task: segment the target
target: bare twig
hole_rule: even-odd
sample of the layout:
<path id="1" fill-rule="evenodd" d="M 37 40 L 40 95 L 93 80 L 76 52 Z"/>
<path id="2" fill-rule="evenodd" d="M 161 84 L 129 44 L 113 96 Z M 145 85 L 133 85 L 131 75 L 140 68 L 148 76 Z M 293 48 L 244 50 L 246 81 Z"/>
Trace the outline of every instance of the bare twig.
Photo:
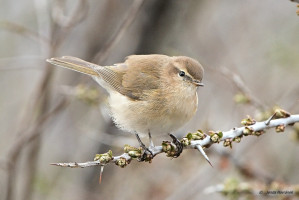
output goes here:
<path id="1" fill-rule="evenodd" d="M 28 28 L 18 24 L 8 21 L 0 21 L 0 28 L 2 28 L 12 32 L 18 34 L 28 37 L 31 39 L 35 40 L 42 43 L 43 44 L 47 47 L 50 43 L 50 41 L 45 36 L 41 35 L 40 34 L 29 29 Z"/>
<path id="2" fill-rule="evenodd" d="M 47 117 L 47 112 L 49 104 L 49 99 L 51 79 L 54 70 L 55 69 L 45 64 L 45 70 L 43 71 L 43 75 L 34 92 L 33 98 L 25 113 L 23 121 L 18 132 L 22 133 L 17 140 L 11 147 L 8 154 L 8 162 L 9 166 L 7 169 L 7 181 L 6 188 L 7 186 L 6 199 L 9 200 L 13 199 L 13 190 L 17 182 L 16 167 L 14 163 L 18 161 L 21 153 L 26 145 L 35 138 L 35 143 L 30 143 L 29 156 L 26 160 L 29 170 L 25 174 L 27 177 L 22 197 L 25 199 L 31 199 L 33 180 L 36 172 L 33 168 L 36 166 L 38 151 L 34 146 L 38 147 L 40 143 L 38 140 L 42 133 L 42 125 Z M 44 54 L 45 52 L 47 57 L 52 57 L 62 43 L 63 39 L 67 36 L 73 26 L 82 21 L 84 17 L 76 18 L 79 17 L 75 14 L 70 17 L 68 22 L 70 23 L 68 27 L 53 26 L 53 30 L 51 30 L 51 36 L 49 36 L 49 45 L 45 46 L 48 48 L 42 49 Z M 32 32 L 22 27 L 9 25 L 10 29 L 16 32 L 23 33 L 23 35 L 28 35 L 34 38 L 40 38 L 40 34 Z M 38 7 L 45 5 L 39 4 L 40 1 L 36 1 Z M 39 33 L 43 32 L 41 25 L 39 28 Z M 76 10 L 82 5 L 79 3 Z M 80 0 L 81 4 L 84 0 Z M 58 106 L 58 110 L 62 107 Z M 33 126 L 29 127 L 31 123 Z"/>
<path id="3" fill-rule="evenodd" d="M 293 125 L 294 123 L 299 122 L 299 115 L 293 115 L 286 117 L 259 122 L 254 123 L 254 124 L 242 127 L 232 129 L 228 131 L 216 133 L 205 137 L 204 139 L 191 140 L 189 144 L 184 147 L 186 149 L 197 149 L 198 144 L 202 147 L 206 148 L 210 147 L 213 143 L 218 143 L 221 141 L 227 142 L 228 140 L 231 142 L 238 139 L 239 143 L 242 136 L 250 135 L 254 135 L 258 136 L 262 134 L 265 130 L 270 128 L 289 125 Z M 123 167 L 127 165 L 134 157 L 130 152 L 121 154 L 123 155 L 112 157 L 112 152 L 109 152 L 105 154 L 100 154 L 102 158 L 109 158 L 107 159 L 98 159 L 94 161 L 90 161 L 81 163 L 76 162 L 66 163 L 53 163 L 50 165 L 62 166 L 60 167 L 82 168 L 101 165 L 105 165 L 112 162 Z M 164 152 L 163 146 L 156 146 L 154 148 L 150 148 L 153 154 L 153 157 Z"/>
<path id="4" fill-rule="evenodd" d="M 27 130 L 19 134 L 19 136 L 15 142 L 14 145 L 12 145 L 7 157 L 9 160 L 7 161 L 9 166 L 13 165 L 16 158 L 16 157 L 24 145 L 31 141 L 37 136 L 39 132 L 34 130 L 39 130 L 50 117 L 52 117 L 62 111 L 64 107 L 68 104 L 68 100 L 64 99 L 60 102 L 60 103 L 55 106 L 54 109 L 40 117 L 35 124 L 35 125 L 32 126 Z"/>
<path id="5" fill-rule="evenodd" d="M 18 159 L 21 152 L 24 146 L 37 137 L 41 134 L 41 129 L 46 121 L 51 117 L 57 114 L 64 109 L 61 109 L 66 106 L 68 101 L 67 102 L 64 98 L 58 105 L 57 104 L 53 110 L 45 114 L 38 119 L 35 124 L 28 129 L 19 134 L 19 136 L 15 142 L 11 147 L 6 157 L 6 162 L 8 178 L 6 199 L 11 199 L 12 197 L 12 191 L 13 187 L 12 186 L 14 182 L 14 175 L 11 174 L 15 172 L 16 167 L 15 163 Z"/>
<path id="6" fill-rule="evenodd" d="M 250 182 L 240 182 L 236 179 L 228 179 L 225 183 L 212 186 L 209 187 L 204 190 L 204 193 L 209 194 L 217 192 L 222 193 L 224 196 L 229 197 L 234 197 L 234 199 L 238 199 L 242 196 L 246 195 L 253 196 L 258 196 L 266 198 L 266 196 L 271 196 L 275 195 L 275 199 L 278 197 L 288 197 L 286 198 L 277 198 L 280 199 L 292 199 L 291 197 L 299 196 L 299 185 L 288 185 L 284 183 L 276 181 L 274 181 L 269 184 L 254 182 L 248 183 Z"/>
<path id="7" fill-rule="evenodd" d="M 293 2 L 299 3 L 299 0 L 289 0 Z"/>
<path id="8" fill-rule="evenodd" d="M 93 62 L 98 63 L 103 62 L 111 51 L 113 47 L 117 44 L 124 34 L 128 28 L 132 23 L 136 17 L 144 1 L 145 0 L 135 0 L 132 5 L 130 9 L 127 13 L 129 14 L 127 16 L 119 28 L 111 38 L 104 46 L 94 57 Z"/>
<path id="9" fill-rule="evenodd" d="M 220 70 L 221 73 L 228 78 L 228 80 L 232 81 L 232 82 L 237 89 L 242 93 L 248 97 L 250 101 L 253 105 L 261 110 L 264 110 L 264 106 L 265 107 L 257 97 L 253 95 L 249 88 L 246 85 L 240 76 L 241 75 L 239 75 L 231 70 L 225 67 L 221 67 Z"/>
<path id="10" fill-rule="evenodd" d="M 65 2 L 58 0 L 57 2 L 57 0 L 53 2 L 53 4 L 52 17 L 54 21 L 62 27 L 66 27 L 68 28 L 78 24 L 83 21 L 86 17 L 88 13 L 88 1 L 84 0 L 79 0 L 77 4 L 74 9 L 69 16 L 66 16 L 64 12 L 64 7 L 63 3 L 65 3 Z"/>

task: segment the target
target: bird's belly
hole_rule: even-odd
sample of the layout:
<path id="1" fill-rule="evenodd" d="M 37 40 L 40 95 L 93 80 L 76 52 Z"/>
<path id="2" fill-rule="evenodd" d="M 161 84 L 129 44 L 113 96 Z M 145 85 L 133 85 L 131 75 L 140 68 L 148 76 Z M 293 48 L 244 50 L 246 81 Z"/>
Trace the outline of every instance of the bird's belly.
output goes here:
<path id="1" fill-rule="evenodd" d="M 146 134 L 150 131 L 154 135 L 166 134 L 176 130 L 181 127 L 193 117 L 196 111 L 197 107 L 197 98 L 192 98 L 191 102 L 184 102 L 183 106 L 176 107 L 176 106 L 166 108 L 162 107 L 159 109 L 152 109 L 152 105 L 151 105 L 146 101 L 133 101 L 129 99 L 129 98 L 118 93 L 114 93 L 110 95 L 109 103 L 113 120 L 118 127 L 129 132 L 134 133 Z"/>

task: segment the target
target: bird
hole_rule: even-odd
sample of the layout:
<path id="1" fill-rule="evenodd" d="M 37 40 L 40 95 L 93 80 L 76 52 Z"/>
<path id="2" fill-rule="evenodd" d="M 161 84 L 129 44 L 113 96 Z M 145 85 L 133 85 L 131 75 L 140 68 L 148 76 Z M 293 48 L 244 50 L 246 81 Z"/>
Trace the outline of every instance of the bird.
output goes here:
<path id="1" fill-rule="evenodd" d="M 156 54 L 150 54 L 148 55 L 132 55 L 127 57 L 123 63 L 119 63 L 107 66 L 102 66 L 71 56 L 55 57 L 46 60 L 51 64 L 73 70 L 90 76 L 101 86 L 106 89 L 109 95 L 108 100 L 108 106 L 110 110 L 111 117 L 117 127 L 125 131 L 135 134 L 141 146 L 147 151 L 149 151 L 141 141 L 139 135 L 149 134 L 150 144 L 153 145 L 150 135 L 154 136 L 168 134 L 180 128 L 190 120 L 196 113 L 198 106 L 198 92 L 197 88 L 204 86 L 202 81 L 204 73 L 202 65 L 195 59 L 185 56 L 171 56 Z M 179 146 L 179 141 L 171 133 L 171 136 Z"/>

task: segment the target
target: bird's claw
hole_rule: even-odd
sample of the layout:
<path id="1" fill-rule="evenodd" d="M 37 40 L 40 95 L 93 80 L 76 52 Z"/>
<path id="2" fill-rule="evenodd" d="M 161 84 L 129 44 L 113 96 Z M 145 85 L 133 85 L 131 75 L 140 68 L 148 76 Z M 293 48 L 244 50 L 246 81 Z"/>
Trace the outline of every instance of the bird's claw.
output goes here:
<path id="1" fill-rule="evenodd" d="M 172 139 L 174 141 L 172 141 L 175 146 L 176 146 L 176 151 L 173 155 L 172 157 L 176 158 L 179 157 L 183 150 L 183 144 L 179 141 L 177 137 L 172 134 L 169 134 L 169 135 Z"/>

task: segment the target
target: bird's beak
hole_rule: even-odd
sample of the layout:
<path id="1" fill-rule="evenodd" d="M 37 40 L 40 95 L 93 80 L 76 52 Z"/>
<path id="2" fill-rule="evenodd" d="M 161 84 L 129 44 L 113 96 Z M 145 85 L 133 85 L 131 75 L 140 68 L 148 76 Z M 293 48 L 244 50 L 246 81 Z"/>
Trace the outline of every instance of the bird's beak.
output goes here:
<path id="1" fill-rule="evenodd" d="M 205 85 L 203 83 L 197 80 L 193 80 L 193 82 L 196 86 L 200 86 L 203 87 Z"/>

